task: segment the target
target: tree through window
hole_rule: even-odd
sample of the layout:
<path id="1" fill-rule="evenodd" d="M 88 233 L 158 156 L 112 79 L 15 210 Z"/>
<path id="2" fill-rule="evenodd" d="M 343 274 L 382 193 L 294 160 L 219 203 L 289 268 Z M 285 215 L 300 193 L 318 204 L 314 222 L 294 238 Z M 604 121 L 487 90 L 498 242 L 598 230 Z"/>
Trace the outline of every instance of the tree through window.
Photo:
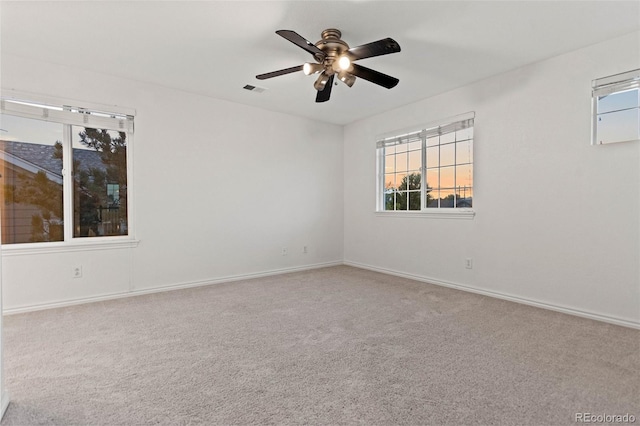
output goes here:
<path id="1" fill-rule="evenodd" d="M 74 237 L 127 235 L 127 176 L 126 157 L 127 141 L 126 132 L 121 132 L 73 126 L 72 137 L 73 143 L 74 211 Z"/>

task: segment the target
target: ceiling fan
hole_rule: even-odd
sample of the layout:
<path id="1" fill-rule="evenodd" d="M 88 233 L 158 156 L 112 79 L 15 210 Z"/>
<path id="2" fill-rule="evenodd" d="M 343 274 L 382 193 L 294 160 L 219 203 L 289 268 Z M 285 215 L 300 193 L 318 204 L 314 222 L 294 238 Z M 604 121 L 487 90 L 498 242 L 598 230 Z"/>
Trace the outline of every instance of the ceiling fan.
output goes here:
<path id="1" fill-rule="evenodd" d="M 325 102 L 329 100 L 335 75 L 350 88 L 358 77 L 364 79 L 388 89 L 395 87 L 398 83 L 398 79 L 354 63 L 357 60 L 399 52 L 401 50 L 399 44 L 391 38 L 387 38 L 352 48 L 341 39 L 341 32 L 336 29 L 326 29 L 321 34 L 322 39 L 314 44 L 292 30 L 278 30 L 276 33 L 308 52 L 314 57 L 316 63 L 306 63 L 301 65 L 255 76 L 259 81 L 299 71 L 303 71 L 305 75 L 320 74 L 313 86 L 317 91 L 316 102 Z"/>

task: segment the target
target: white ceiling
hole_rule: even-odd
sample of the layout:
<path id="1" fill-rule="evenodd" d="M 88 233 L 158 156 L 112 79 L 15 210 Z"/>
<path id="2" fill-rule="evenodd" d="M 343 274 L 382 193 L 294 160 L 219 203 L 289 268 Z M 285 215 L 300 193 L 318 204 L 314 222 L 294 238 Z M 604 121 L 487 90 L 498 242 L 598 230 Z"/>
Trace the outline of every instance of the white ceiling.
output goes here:
<path id="1" fill-rule="evenodd" d="M 640 1 L 377 1 L 355 0 L 334 2 L 324 1 L 127 1 L 35 2 L 3 0 L 0 4 L 2 52 L 153 83 L 204 95 L 338 124 L 345 124 L 444 92 L 499 73 L 640 29 Z M 403 49 L 400 53 L 361 60 L 360 64 L 399 78 L 399 85 L 389 90 L 359 79 L 351 89 L 341 83 L 334 87 L 330 102 L 315 104 L 314 78 L 300 72 L 262 81 L 255 79 L 255 75 L 312 61 L 312 56 L 274 33 L 278 29 L 292 29 L 315 44 L 325 28 L 338 28 L 351 47 L 388 37 L 395 39 Z M 247 84 L 268 88 L 260 94 L 242 89 Z"/>

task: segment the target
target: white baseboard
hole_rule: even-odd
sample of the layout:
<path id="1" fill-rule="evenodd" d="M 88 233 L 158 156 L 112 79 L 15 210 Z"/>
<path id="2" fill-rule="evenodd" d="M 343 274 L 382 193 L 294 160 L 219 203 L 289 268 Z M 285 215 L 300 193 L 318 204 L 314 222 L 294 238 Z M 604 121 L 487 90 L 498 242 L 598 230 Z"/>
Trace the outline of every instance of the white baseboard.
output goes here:
<path id="1" fill-rule="evenodd" d="M 99 302 L 135 296 L 204 286 L 251 279 L 321 268 L 344 265 L 342 261 L 335 261 L 322 263 L 270 270 L 256 273 L 242 274 L 202 280 L 186 282 L 146 289 L 129 291 L 61 301 L 3 309 L 3 315 L 10 315 L 70 306 L 88 303 Z"/>
<path id="2" fill-rule="evenodd" d="M 479 294 L 491 297 L 590 319 L 636 329 L 640 329 L 640 322 L 580 310 L 572 308 L 498 292 L 422 276 L 374 266 L 352 261 L 334 261 L 323 263 L 271 270 L 255 273 L 234 275 L 211 279 L 187 282 L 147 289 L 96 296 L 35 305 L 4 309 L 3 314 L 8 315 L 76 305 L 117 299 L 141 295 L 217 284 L 270 276 L 334 266 L 345 265 L 410 279 L 422 282 Z"/>
<path id="3" fill-rule="evenodd" d="M 377 267 L 352 261 L 344 261 L 344 265 L 350 266 L 414 280 L 440 286 L 447 287 L 509 301 L 581 317 L 613 324 L 636 329 L 640 329 L 640 322 L 589 312 L 567 307 L 516 296 L 500 292 L 486 290 L 474 287 L 417 275 L 402 272 L 384 268 Z"/>

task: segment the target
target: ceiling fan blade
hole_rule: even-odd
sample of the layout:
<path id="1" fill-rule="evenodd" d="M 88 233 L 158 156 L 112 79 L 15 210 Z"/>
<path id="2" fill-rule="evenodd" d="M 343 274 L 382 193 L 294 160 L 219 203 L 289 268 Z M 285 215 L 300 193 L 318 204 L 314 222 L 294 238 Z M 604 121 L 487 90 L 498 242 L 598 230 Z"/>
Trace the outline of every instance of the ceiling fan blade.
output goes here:
<path id="1" fill-rule="evenodd" d="M 291 42 L 305 50 L 314 56 L 314 57 L 318 62 L 322 62 L 326 56 L 324 52 L 317 47 L 312 43 L 300 35 L 293 31 L 289 30 L 277 30 L 276 33 Z"/>
<path id="2" fill-rule="evenodd" d="M 271 78 L 303 70 L 303 65 L 293 67 L 289 68 L 271 72 L 258 75 L 256 75 L 256 79 L 262 80 Z"/>
<path id="3" fill-rule="evenodd" d="M 401 51 L 399 44 L 394 40 L 390 38 L 380 40 L 355 47 L 348 50 L 346 54 L 351 61 L 399 52 Z"/>
<path id="4" fill-rule="evenodd" d="M 334 79 L 334 75 L 331 75 L 328 80 L 323 89 L 323 90 L 317 92 L 316 101 L 317 102 L 325 102 L 329 100 L 333 84 Z"/>
<path id="5" fill-rule="evenodd" d="M 361 66 L 357 64 L 351 64 L 352 68 L 349 72 L 357 77 L 359 77 L 386 88 L 390 89 L 394 87 L 398 84 L 399 80 L 396 78 L 390 76 L 368 68 Z"/>

